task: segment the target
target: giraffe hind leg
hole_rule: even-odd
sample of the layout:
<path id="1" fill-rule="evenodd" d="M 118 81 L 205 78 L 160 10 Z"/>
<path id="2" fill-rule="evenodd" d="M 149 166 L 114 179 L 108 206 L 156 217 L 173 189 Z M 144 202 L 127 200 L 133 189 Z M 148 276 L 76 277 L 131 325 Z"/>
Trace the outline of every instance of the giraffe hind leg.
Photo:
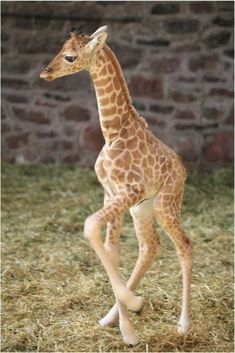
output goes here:
<path id="1" fill-rule="evenodd" d="M 154 201 L 155 214 L 158 222 L 170 237 L 175 246 L 181 267 L 183 283 L 183 290 L 181 314 L 178 326 L 178 332 L 183 334 L 188 332 L 190 328 L 190 292 L 192 272 L 192 267 L 193 263 L 192 258 L 192 246 L 191 242 L 187 237 L 180 223 L 180 215 L 184 185 L 184 180 L 175 184 L 166 184 L 164 187 L 156 197 Z"/>
<path id="2" fill-rule="evenodd" d="M 131 208 L 130 212 L 133 220 L 135 230 L 139 245 L 139 255 L 136 264 L 132 273 L 127 283 L 127 288 L 134 290 L 138 285 L 143 276 L 150 267 L 160 250 L 160 241 L 156 232 L 154 221 L 153 198 L 151 198 Z"/>

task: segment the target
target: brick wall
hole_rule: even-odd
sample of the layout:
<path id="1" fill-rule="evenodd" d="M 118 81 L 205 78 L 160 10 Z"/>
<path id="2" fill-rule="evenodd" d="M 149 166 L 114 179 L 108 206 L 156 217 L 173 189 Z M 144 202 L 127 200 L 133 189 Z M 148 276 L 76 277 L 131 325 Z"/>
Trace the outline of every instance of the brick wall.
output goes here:
<path id="1" fill-rule="evenodd" d="M 113 2 L 2 2 L 2 159 L 18 163 L 73 163 L 92 166 L 103 143 L 103 138 L 100 131 L 94 90 L 87 73 L 82 73 L 50 82 L 40 81 L 39 74 L 42 68 L 59 50 L 65 38 L 65 32 L 72 27 L 82 25 L 88 34 L 101 25 L 107 24 L 109 28 L 108 42 L 119 58 L 136 108 L 147 120 L 153 132 L 178 152 L 186 162 L 209 166 L 213 164 L 232 164 L 233 158 L 233 2 L 183 2 L 179 1 L 133 2 L 129 1 Z"/>

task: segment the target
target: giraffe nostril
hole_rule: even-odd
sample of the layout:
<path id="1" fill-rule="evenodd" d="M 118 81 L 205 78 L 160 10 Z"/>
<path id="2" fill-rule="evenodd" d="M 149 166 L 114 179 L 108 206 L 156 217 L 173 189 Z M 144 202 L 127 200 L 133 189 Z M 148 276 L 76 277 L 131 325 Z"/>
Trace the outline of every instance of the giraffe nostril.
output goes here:
<path id="1" fill-rule="evenodd" d="M 52 68 L 48 67 L 49 66 L 44 66 L 44 67 L 43 71 L 47 73 L 48 73 L 52 72 Z"/>

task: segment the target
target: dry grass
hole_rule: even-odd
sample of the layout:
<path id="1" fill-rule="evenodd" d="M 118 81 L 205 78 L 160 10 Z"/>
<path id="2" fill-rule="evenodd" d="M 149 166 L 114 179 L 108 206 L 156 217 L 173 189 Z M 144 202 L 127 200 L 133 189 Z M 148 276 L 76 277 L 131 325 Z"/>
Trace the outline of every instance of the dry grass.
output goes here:
<path id="1" fill-rule="evenodd" d="M 195 264 L 193 280 L 192 309 L 193 326 L 191 332 L 185 337 L 178 335 L 175 329 L 180 310 L 181 286 L 181 275 L 174 248 L 167 236 L 159 229 L 163 249 L 160 256 L 142 281 L 138 293 L 145 295 L 146 303 L 141 315 L 131 314 L 141 343 L 133 348 L 124 346 L 118 327 L 100 328 L 97 322 L 109 309 L 114 301 L 107 278 L 98 260 L 82 236 L 84 218 L 102 205 L 102 192 L 92 171 L 86 169 L 57 167 L 24 167 L 3 165 L 2 170 L 2 296 L 3 302 L 2 325 L 3 340 L 2 351 L 67 352 L 233 352 L 233 293 L 232 289 L 233 207 L 233 178 L 231 170 L 222 169 L 210 173 L 196 174 L 189 176 L 186 189 L 183 212 L 183 223 L 190 237 L 195 243 Z M 129 215 L 127 218 L 122 233 L 121 248 L 122 272 L 125 279 L 129 275 L 137 255 L 137 245 Z"/>

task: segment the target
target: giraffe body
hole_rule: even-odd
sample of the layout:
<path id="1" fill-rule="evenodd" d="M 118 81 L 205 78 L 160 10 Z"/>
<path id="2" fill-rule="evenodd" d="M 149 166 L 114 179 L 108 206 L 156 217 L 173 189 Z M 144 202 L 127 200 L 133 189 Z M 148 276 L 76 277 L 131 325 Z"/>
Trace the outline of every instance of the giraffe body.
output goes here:
<path id="1" fill-rule="evenodd" d="M 137 112 L 133 106 L 120 66 L 113 52 L 105 43 L 107 36 L 107 27 L 102 27 L 89 37 L 80 35 L 76 33 L 71 33 L 71 37 L 64 45 L 61 51 L 43 71 L 40 77 L 50 80 L 80 71 L 84 69 L 89 71 L 96 93 L 101 128 L 105 139 L 105 144 L 99 155 L 95 165 L 96 174 L 104 190 L 104 206 L 85 220 L 84 233 L 103 265 L 109 278 L 116 299 L 116 303 L 106 316 L 99 322 L 103 326 L 115 323 L 119 318 L 119 325 L 124 341 L 128 344 L 134 345 L 139 342 L 127 313 L 127 308 L 137 312 L 142 308 L 143 298 L 135 296 L 133 292 L 159 252 L 160 244 L 154 225 L 154 217 L 169 235 L 175 245 L 181 266 L 183 278 L 183 298 L 181 315 L 178 327 L 178 332 L 185 333 L 189 330 L 190 324 L 189 308 L 190 296 L 190 287 L 192 268 L 192 246 L 180 224 L 180 214 L 186 174 L 184 166 L 177 154 L 153 135 L 149 129 L 147 123 Z M 119 238 L 124 212 L 130 210 L 139 244 L 139 254 L 136 264 L 130 277 L 126 284 L 122 281 L 118 267 L 119 263 L 118 248 Z M 105 242 L 103 242 L 101 233 L 103 226 L 107 226 Z"/>
<path id="2" fill-rule="evenodd" d="M 171 182 L 178 177 L 185 176 L 184 168 L 179 158 L 176 153 L 164 144 L 151 133 L 146 122 L 137 112 L 132 105 L 130 97 L 126 97 L 123 91 L 127 90 L 125 83 L 122 76 L 118 83 L 117 77 L 121 75 L 119 65 L 115 56 L 106 45 L 103 53 L 98 57 L 96 67 L 91 72 L 96 92 L 99 110 L 101 128 L 106 142 L 95 164 L 95 170 L 99 180 L 105 190 L 111 190 L 115 195 L 124 185 L 142 185 L 144 189 L 144 193 L 147 198 L 154 195 L 159 191 L 166 181 Z"/>

